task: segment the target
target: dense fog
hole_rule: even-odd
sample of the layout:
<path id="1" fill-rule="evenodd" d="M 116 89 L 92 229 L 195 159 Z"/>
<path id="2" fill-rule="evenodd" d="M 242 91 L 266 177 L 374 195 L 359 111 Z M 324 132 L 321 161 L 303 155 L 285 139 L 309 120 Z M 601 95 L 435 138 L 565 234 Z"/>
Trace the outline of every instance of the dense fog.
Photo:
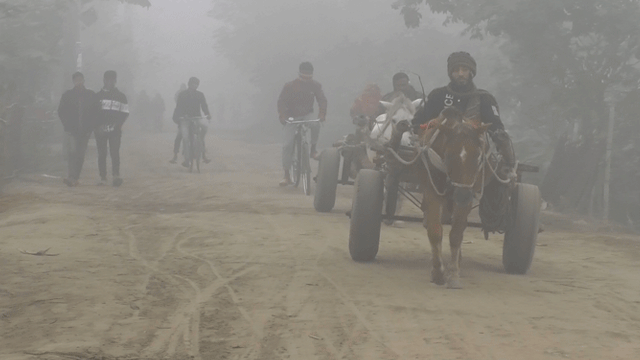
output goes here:
<path id="1" fill-rule="evenodd" d="M 119 88 L 132 100 L 131 124 L 137 120 L 136 102 L 144 91 L 150 99 L 160 93 L 166 107 L 165 130 L 174 126 L 169 119 L 177 90 L 192 76 L 200 77 L 202 90 L 215 114 L 215 128 L 239 131 L 246 141 L 280 142 L 281 128 L 277 120 L 276 101 L 284 83 L 297 77 L 299 62 L 310 61 L 315 67 L 314 78 L 321 83 L 329 103 L 327 119 L 320 138 L 320 146 L 327 146 L 353 130 L 348 110 L 367 84 L 377 83 L 384 94 L 392 90 L 391 78 L 397 71 L 407 72 L 415 89 L 426 92 L 448 83 L 447 58 L 452 51 L 467 50 L 479 64 L 475 84 L 493 94 L 500 105 L 501 117 L 513 139 L 519 161 L 540 166 L 541 172 L 526 179 L 539 185 L 546 200 L 560 210 L 576 211 L 602 217 L 611 206 L 611 216 L 632 227 L 640 221 L 640 168 L 637 139 L 638 87 L 640 46 L 637 1 L 508 0 L 475 2 L 422 0 L 270 0 L 183 0 L 75 1 L 51 0 L 32 2 L 9 0 L 1 2 L 0 79 L 3 111 L 14 102 L 26 108 L 28 118 L 49 117 L 63 90 L 71 87 L 71 74 L 78 69 L 85 74 L 87 87 L 98 91 L 104 70 L 113 69 L 119 72 Z M 566 171 L 570 163 L 578 167 Z"/>

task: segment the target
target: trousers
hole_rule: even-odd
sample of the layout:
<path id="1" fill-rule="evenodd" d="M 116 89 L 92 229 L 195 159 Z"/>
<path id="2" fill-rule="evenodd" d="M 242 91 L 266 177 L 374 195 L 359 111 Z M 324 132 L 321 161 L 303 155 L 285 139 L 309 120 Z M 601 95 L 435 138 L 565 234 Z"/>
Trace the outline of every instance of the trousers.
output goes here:
<path id="1" fill-rule="evenodd" d="M 91 133 L 82 133 L 78 134 L 64 133 L 67 140 L 68 179 L 78 180 L 83 167 L 83 165 L 88 144 Z"/>
<path id="2" fill-rule="evenodd" d="M 110 154 L 112 167 L 112 177 L 120 177 L 120 156 L 119 152 L 120 148 L 122 131 L 118 129 L 113 129 L 112 131 L 106 132 L 98 130 L 95 133 L 96 142 L 98 154 L 98 162 L 99 172 L 101 179 L 106 179 L 107 175 L 106 162 L 108 153 Z"/>

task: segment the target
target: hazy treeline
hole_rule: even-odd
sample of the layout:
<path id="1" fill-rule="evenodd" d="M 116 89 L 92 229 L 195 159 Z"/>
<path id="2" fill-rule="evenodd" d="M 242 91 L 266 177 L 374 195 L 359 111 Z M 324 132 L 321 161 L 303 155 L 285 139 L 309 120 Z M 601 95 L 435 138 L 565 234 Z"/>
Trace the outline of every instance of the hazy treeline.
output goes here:
<path id="1" fill-rule="evenodd" d="M 640 146 L 638 142 L 640 99 L 638 84 L 640 77 L 640 10 L 638 0 L 481 0 L 477 1 L 455 0 L 307 0 L 218 0 L 180 1 L 162 0 L 92 1 L 45 0 L 33 2 L 8 0 L 0 2 L 0 98 L 3 108 L 19 99 L 23 105 L 54 104 L 76 67 L 77 42 L 81 46 L 83 70 L 89 87 L 99 87 L 101 73 L 110 67 L 121 73 L 120 89 L 134 97 L 143 88 L 149 93 L 161 92 L 170 110 L 174 91 L 190 76 L 198 76 L 215 113 L 216 106 L 225 107 L 225 127 L 247 128 L 246 133 L 263 141 L 279 141 L 281 130 L 276 118 L 276 100 L 283 84 L 297 76 L 297 64 L 308 59 L 316 66 L 315 76 L 323 85 L 329 101 L 328 121 L 321 136 L 321 145 L 327 145 L 353 129 L 348 114 L 351 104 L 368 83 L 377 83 L 385 93 L 391 90 L 391 75 L 401 70 L 420 74 L 427 92 L 448 82 L 445 59 L 452 51 L 467 50 L 478 62 L 477 85 L 494 93 L 500 105 L 503 118 L 515 142 L 519 160 L 542 166 L 543 172 L 527 179 L 542 184 L 560 138 L 567 153 L 593 151 L 594 181 L 584 183 L 572 196 L 555 189 L 553 202 L 584 211 L 603 206 L 607 140 L 611 110 L 615 105 L 611 163 L 611 206 L 622 221 L 640 221 Z M 572 178 L 563 178 L 565 187 L 571 188 Z M 417 77 L 411 74 L 413 86 L 420 88 Z M 554 182 L 564 174 L 554 174 Z"/>

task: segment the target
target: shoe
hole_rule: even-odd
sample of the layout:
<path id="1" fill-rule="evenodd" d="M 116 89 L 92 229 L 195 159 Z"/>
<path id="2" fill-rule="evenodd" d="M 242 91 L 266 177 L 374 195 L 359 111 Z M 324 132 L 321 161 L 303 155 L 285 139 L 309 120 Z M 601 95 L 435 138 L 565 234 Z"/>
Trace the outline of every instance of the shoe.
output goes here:
<path id="1" fill-rule="evenodd" d="M 178 163 L 177 162 L 177 156 L 174 156 L 169 162 L 169 163 L 174 164 Z"/>
<path id="2" fill-rule="evenodd" d="M 189 162 L 185 160 L 181 165 L 186 168 L 187 168 L 191 165 L 190 164 Z"/>
<path id="3" fill-rule="evenodd" d="M 279 186 L 284 187 L 284 186 L 288 186 L 292 184 L 290 179 L 288 178 L 286 178 L 280 181 Z"/>
<path id="4" fill-rule="evenodd" d="M 74 187 L 79 185 L 79 182 L 76 180 L 68 178 L 64 178 L 66 179 L 63 179 L 64 184 L 65 184 L 69 187 Z"/>
<path id="5" fill-rule="evenodd" d="M 114 177 L 113 181 L 113 185 L 114 187 L 118 187 L 122 185 L 123 181 L 120 177 Z"/>
<path id="6" fill-rule="evenodd" d="M 319 161 L 319 153 L 318 155 L 317 151 L 312 151 L 310 155 L 311 158 L 317 161 Z"/>
<path id="7" fill-rule="evenodd" d="M 96 184 L 99 186 L 105 186 L 107 183 L 107 179 L 105 178 L 101 178 L 101 180 Z"/>
<path id="8" fill-rule="evenodd" d="M 205 157 L 203 157 L 203 162 L 206 164 L 210 163 L 211 161 L 212 160 Z"/>

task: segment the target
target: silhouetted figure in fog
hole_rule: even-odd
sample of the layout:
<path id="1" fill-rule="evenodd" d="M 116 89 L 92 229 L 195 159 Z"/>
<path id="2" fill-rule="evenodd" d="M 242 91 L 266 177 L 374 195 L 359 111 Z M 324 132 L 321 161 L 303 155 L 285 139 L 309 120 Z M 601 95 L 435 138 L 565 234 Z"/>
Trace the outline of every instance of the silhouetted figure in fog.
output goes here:
<path id="1" fill-rule="evenodd" d="M 176 137 L 174 141 L 174 156 L 169 162 L 173 164 L 177 163 L 177 160 L 178 154 L 180 150 L 180 146 L 182 141 L 182 137 L 179 124 L 176 125 L 178 125 L 178 129 Z M 178 98 L 180 94 L 181 93 L 187 89 L 187 87 L 184 83 L 180 85 L 180 89 L 175 93 L 174 99 L 177 105 Z"/>
<path id="2" fill-rule="evenodd" d="M 180 86 L 179 90 L 175 93 L 174 97 L 174 101 L 176 102 L 177 105 L 178 98 L 181 92 L 185 91 L 187 88 L 186 84 L 184 83 L 183 82 Z"/>
<path id="3" fill-rule="evenodd" d="M 64 179 L 64 183 L 70 187 L 77 186 L 80 175 L 83 165 L 86 151 L 91 134 L 94 130 L 96 125 L 96 118 L 98 114 L 98 105 L 96 93 L 84 87 L 84 77 L 82 73 L 77 72 L 72 75 L 72 80 L 74 85 L 73 89 L 66 91 L 61 98 L 58 109 L 58 114 L 63 126 L 65 133 L 65 141 L 70 140 L 67 147 L 68 153 L 68 176 Z"/>
<path id="4" fill-rule="evenodd" d="M 424 95 L 416 90 L 410 83 L 409 76 L 403 72 L 399 72 L 394 75 L 392 79 L 393 91 L 384 95 L 382 98 L 382 101 L 391 102 L 397 97 L 401 94 L 404 94 L 409 100 L 413 101 L 417 99 L 424 98 Z M 385 107 L 380 104 L 378 108 L 378 115 L 385 113 L 386 111 Z"/>
<path id="5" fill-rule="evenodd" d="M 140 128 L 144 131 L 148 131 L 152 129 L 153 125 L 153 112 L 151 108 L 151 101 L 145 90 L 142 90 L 138 96 L 136 100 L 135 107 L 135 118 L 139 120 Z"/>
<path id="6" fill-rule="evenodd" d="M 107 181 L 107 173 L 106 166 L 107 152 L 109 149 L 112 165 L 113 186 L 117 187 L 121 185 L 123 181 L 120 177 L 120 160 L 119 151 L 121 143 L 122 127 L 129 115 L 129 109 L 127 97 L 116 88 L 117 74 L 114 70 L 105 71 L 104 78 L 104 87 L 97 95 L 100 107 L 97 127 L 95 131 L 95 135 L 98 153 L 98 162 L 100 177 L 101 178 L 100 185 L 105 185 Z"/>
<path id="7" fill-rule="evenodd" d="M 423 94 L 417 91 L 410 83 L 409 76 L 403 72 L 399 72 L 394 75 L 392 79 L 393 91 L 383 96 L 382 100 L 385 101 L 390 102 L 397 97 L 401 93 L 403 94 L 412 101 L 416 100 L 423 97 Z"/>
<path id="8" fill-rule="evenodd" d="M 355 99 L 354 103 L 351 108 L 350 113 L 351 117 L 355 118 L 359 116 L 364 116 L 370 119 L 374 119 L 378 114 L 379 109 L 380 105 L 380 100 L 382 99 L 381 90 L 377 84 L 368 84 L 365 88 L 363 92 L 359 97 Z"/>
<path id="9" fill-rule="evenodd" d="M 285 84 L 279 97 L 277 105 L 279 114 L 279 119 L 284 128 L 284 142 L 282 156 L 284 171 L 284 179 L 280 182 L 280 186 L 286 186 L 291 184 L 291 180 L 289 170 L 293 160 L 293 153 L 296 128 L 296 124 L 287 124 L 287 120 L 290 118 L 297 120 L 310 120 L 314 119 L 314 102 L 317 101 L 319 108 L 319 117 L 321 122 L 326 121 L 327 104 L 327 100 L 323 91 L 321 84 L 313 79 L 313 73 L 314 69 L 311 63 L 304 62 L 299 65 L 299 76 L 294 80 Z M 309 123 L 311 138 L 311 147 L 310 154 L 312 158 L 317 159 L 317 154 L 316 146 L 319 138 L 320 128 L 321 123 Z"/>
<path id="10" fill-rule="evenodd" d="M 221 123 L 225 123 L 225 105 L 226 101 L 225 97 L 223 93 L 219 93 L 217 97 L 217 101 L 216 104 L 217 108 L 216 112 L 217 116 L 217 120 Z M 234 119 L 236 122 L 240 119 Z"/>
<path id="11" fill-rule="evenodd" d="M 164 121 L 164 113 L 166 109 L 164 101 L 161 95 L 157 93 L 151 102 L 152 116 L 153 123 L 156 131 L 160 132 L 162 129 Z"/>
<path id="12" fill-rule="evenodd" d="M 189 166 L 187 159 L 191 146 L 188 135 L 189 133 L 189 127 L 187 121 L 181 121 L 185 118 L 201 117 L 203 111 L 206 116 L 207 121 L 200 119 L 199 123 L 200 127 L 200 139 L 203 145 L 203 160 L 206 164 L 210 162 L 205 153 L 206 149 L 205 141 L 205 137 L 211 117 L 207 103 L 204 94 L 197 90 L 200 83 L 199 78 L 193 77 L 189 79 L 187 89 L 179 94 L 173 116 L 173 121 L 179 125 L 180 134 L 184 145 L 184 151 L 185 159 L 182 164 L 185 168 Z M 174 152 L 175 155 L 175 147 Z"/>

